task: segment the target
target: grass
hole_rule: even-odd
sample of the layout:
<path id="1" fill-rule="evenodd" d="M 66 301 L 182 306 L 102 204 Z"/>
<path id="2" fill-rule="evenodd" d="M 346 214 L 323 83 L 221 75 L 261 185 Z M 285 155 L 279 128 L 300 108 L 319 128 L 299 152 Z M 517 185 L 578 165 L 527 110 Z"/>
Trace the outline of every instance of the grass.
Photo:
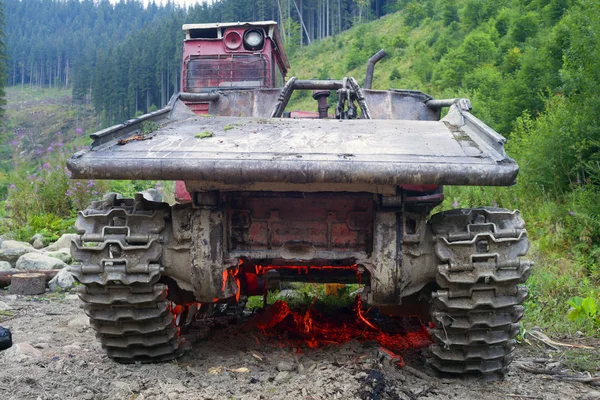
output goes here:
<path id="1" fill-rule="evenodd" d="M 271 305 L 278 300 L 286 301 L 292 309 L 304 309 L 308 306 L 312 306 L 320 310 L 332 310 L 350 306 L 354 301 L 354 293 L 360 286 L 356 284 L 345 285 L 336 295 L 326 293 L 325 284 L 304 283 L 294 282 L 289 284 L 290 289 L 285 289 L 293 291 L 293 295 L 284 297 L 279 290 L 267 292 L 267 305 Z M 247 308 L 252 309 L 263 308 L 263 296 L 252 296 L 248 298 Z"/>
<path id="2" fill-rule="evenodd" d="M 600 367 L 600 354 L 594 350 L 572 349 L 568 351 L 562 352 L 560 356 L 564 365 L 568 368 L 572 370 L 584 372 L 588 372 L 592 374 L 596 373 Z"/>
<path id="3" fill-rule="evenodd" d="M 600 298 L 600 282 L 599 277 L 591 273 L 588 265 L 580 261 L 574 243 L 578 242 L 578 230 L 580 226 L 574 220 L 569 210 L 573 205 L 518 185 L 509 188 L 445 187 L 446 200 L 438 210 L 462 207 L 491 206 L 520 210 L 526 225 L 530 246 L 527 258 L 535 262 L 530 277 L 526 284 L 529 289 L 529 296 L 525 303 L 525 314 L 522 322 L 526 330 L 537 326 L 550 335 L 573 335 L 577 330 L 587 336 L 600 337 L 600 329 L 588 320 L 569 321 L 568 316 L 569 309 L 568 300 L 575 296 Z"/>

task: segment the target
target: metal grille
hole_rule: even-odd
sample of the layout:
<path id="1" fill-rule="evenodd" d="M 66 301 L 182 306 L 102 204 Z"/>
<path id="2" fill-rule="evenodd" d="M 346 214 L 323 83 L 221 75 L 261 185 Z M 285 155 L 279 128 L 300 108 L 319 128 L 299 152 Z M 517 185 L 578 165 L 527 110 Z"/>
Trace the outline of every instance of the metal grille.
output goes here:
<path id="1" fill-rule="evenodd" d="M 185 92 L 198 92 L 203 89 L 218 88 L 259 88 L 268 87 L 267 82 L 267 64 L 262 55 L 247 54 L 237 55 L 228 55 L 204 56 L 193 56 L 187 61 L 185 71 L 186 83 Z"/>

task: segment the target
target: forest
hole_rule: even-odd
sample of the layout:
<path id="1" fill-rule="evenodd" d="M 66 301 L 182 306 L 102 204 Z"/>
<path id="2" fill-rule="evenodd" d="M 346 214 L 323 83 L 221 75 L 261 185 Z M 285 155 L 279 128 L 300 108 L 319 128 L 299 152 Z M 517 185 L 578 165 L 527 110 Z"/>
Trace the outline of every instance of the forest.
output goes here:
<path id="1" fill-rule="evenodd" d="M 447 187 L 445 208 L 487 205 L 522 210 L 532 244 L 530 254 L 538 266 L 528 283 L 531 295 L 527 303 L 526 323 L 539 325 L 556 332 L 582 331 L 596 336 L 600 331 L 600 312 L 590 312 L 571 322 L 567 317 L 572 297 L 599 299 L 600 281 L 600 129 L 598 122 L 600 103 L 600 2 L 592 0 L 264 0 L 255 1 L 223 0 L 182 9 L 172 4 L 144 8 L 139 1 L 129 0 L 112 5 L 106 0 L 5 0 L 6 85 L 14 90 L 36 88 L 70 90 L 74 110 L 94 110 L 96 124 L 85 129 L 92 131 L 163 106 L 178 88 L 183 23 L 273 19 L 280 24 L 292 67 L 291 76 L 322 79 L 355 76 L 362 84 L 367 59 L 382 47 L 389 55 L 376 66 L 374 89 L 400 88 L 421 90 L 437 98 L 468 97 L 473 101 L 473 113 L 509 139 L 508 152 L 521 166 L 518 185 L 508 188 Z M 66 229 L 67 221 L 81 204 L 107 188 L 106 183 L 70 183 L 62 167 L 69 150 L 85 143 L 83 139 L 48 158 L 44 168 L 41 160 L 22 161 L 13 149 L 19 145 L 19 133 L 11 124 L 2 134 L 2 155 L 13 155 L 14 164 L 5 162 L 0 191 L 12 207 L 8 217 L 18 215 L 19 227 L 39 226 L 54 232 Z M 36 195 L 41 189 L 29 177 L 39 177 L 57 183 L 54 192 Z M 314 108 L 313 99 L 296 98 L 298 108 Z M 19 153 L 34 156 L 34 150 Z"/>
<path id="2" fill-rule="evenodd" d="M 295 48 L 340 33 L 358 23 L 365 22 L 395 10 L 398 5 L 388 0 L 260 0 L 256 1 L 224 0 L 198 4 L 184 10 L 170 2 L 161 7 L 152 2 L 146 9 L 138 0 L 122 0 L 113 6 L 109 1 L 75 0 L 6 0 L 7 19 L 8 84 L 35 87 L 72 87 L 75 102 L 91 101 L 106 123 L 115 123 L 139 112 L 147 112 L 152 106 L 163 107 L 172 93 L 178 89 L 182 39 L 181 24 L 186 23 L 273 20 L 279 23 L 291 54 Z"/>

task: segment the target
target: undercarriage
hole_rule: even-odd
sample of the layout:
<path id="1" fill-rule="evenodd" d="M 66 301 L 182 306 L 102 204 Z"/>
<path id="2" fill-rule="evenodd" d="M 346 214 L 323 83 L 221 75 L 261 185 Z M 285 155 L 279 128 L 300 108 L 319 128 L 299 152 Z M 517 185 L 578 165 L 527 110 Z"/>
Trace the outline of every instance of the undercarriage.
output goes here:
<path id="1" fill-rule="evenodd" d="M 73 242 L 72 253 L 79 264 L 72 268 L 73 275 L 83 284 L 80 294 L 93 327 L 110 357 L 121 362 L 155 362 L 178 357 L 181 347 L 180 330 L 194 313 L 218 303 L 235 304 L 248 296 L 263 295 L 275 282 L 286 281 L 363 284 L 362 301 L 372 306 L 402 306 L 403 299 L 418 293 L 431 300 L 429 319 L 432 323 L 431 363 L 438 370 L 451 373 L 474 372 L 502 376 L 506 370 L 515 342 L 527 289 L 519 285 L 529 276 L 529 262 L 520 260 L 529 246 L 519 213 L 498 209 L 473 209 L 453 210 L 429 216 L 431 209 L 442 201 L 441 192 L 415 194 L 405 190 L 397 196 L 382 196 L 369 193 L 319 192 L 208 192 L 196 194 L 193 203 L 176 205 L 148 201 L 141 194 L 132 199 L 122 199 L 115 195 L 94 203 L 79 215 L 76 225 L 80 237 Z"/>

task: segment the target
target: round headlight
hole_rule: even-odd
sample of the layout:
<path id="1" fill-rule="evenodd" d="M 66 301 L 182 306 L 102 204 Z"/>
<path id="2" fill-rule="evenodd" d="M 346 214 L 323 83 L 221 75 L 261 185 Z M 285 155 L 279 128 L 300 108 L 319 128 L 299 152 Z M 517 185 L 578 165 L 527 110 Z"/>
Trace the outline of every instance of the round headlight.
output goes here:
<path id="1" fill-rule="evenodd" d="M 244 42 L 244 47 L 248 50 L 258 50 L 262 49 L 264 43 L 264 39 L 263 32 L 255 29 L 252 29 L 245 32 L 243 40 Z"/>
<path id="2" fill-rule="evenodd" d="M 228 31 L 224 36 L 224 43 L 226 47 L 232 50 L 234 50 L 240 47 L 242 43 L 242 39 L 241 34 L 235 31 Z"/>

